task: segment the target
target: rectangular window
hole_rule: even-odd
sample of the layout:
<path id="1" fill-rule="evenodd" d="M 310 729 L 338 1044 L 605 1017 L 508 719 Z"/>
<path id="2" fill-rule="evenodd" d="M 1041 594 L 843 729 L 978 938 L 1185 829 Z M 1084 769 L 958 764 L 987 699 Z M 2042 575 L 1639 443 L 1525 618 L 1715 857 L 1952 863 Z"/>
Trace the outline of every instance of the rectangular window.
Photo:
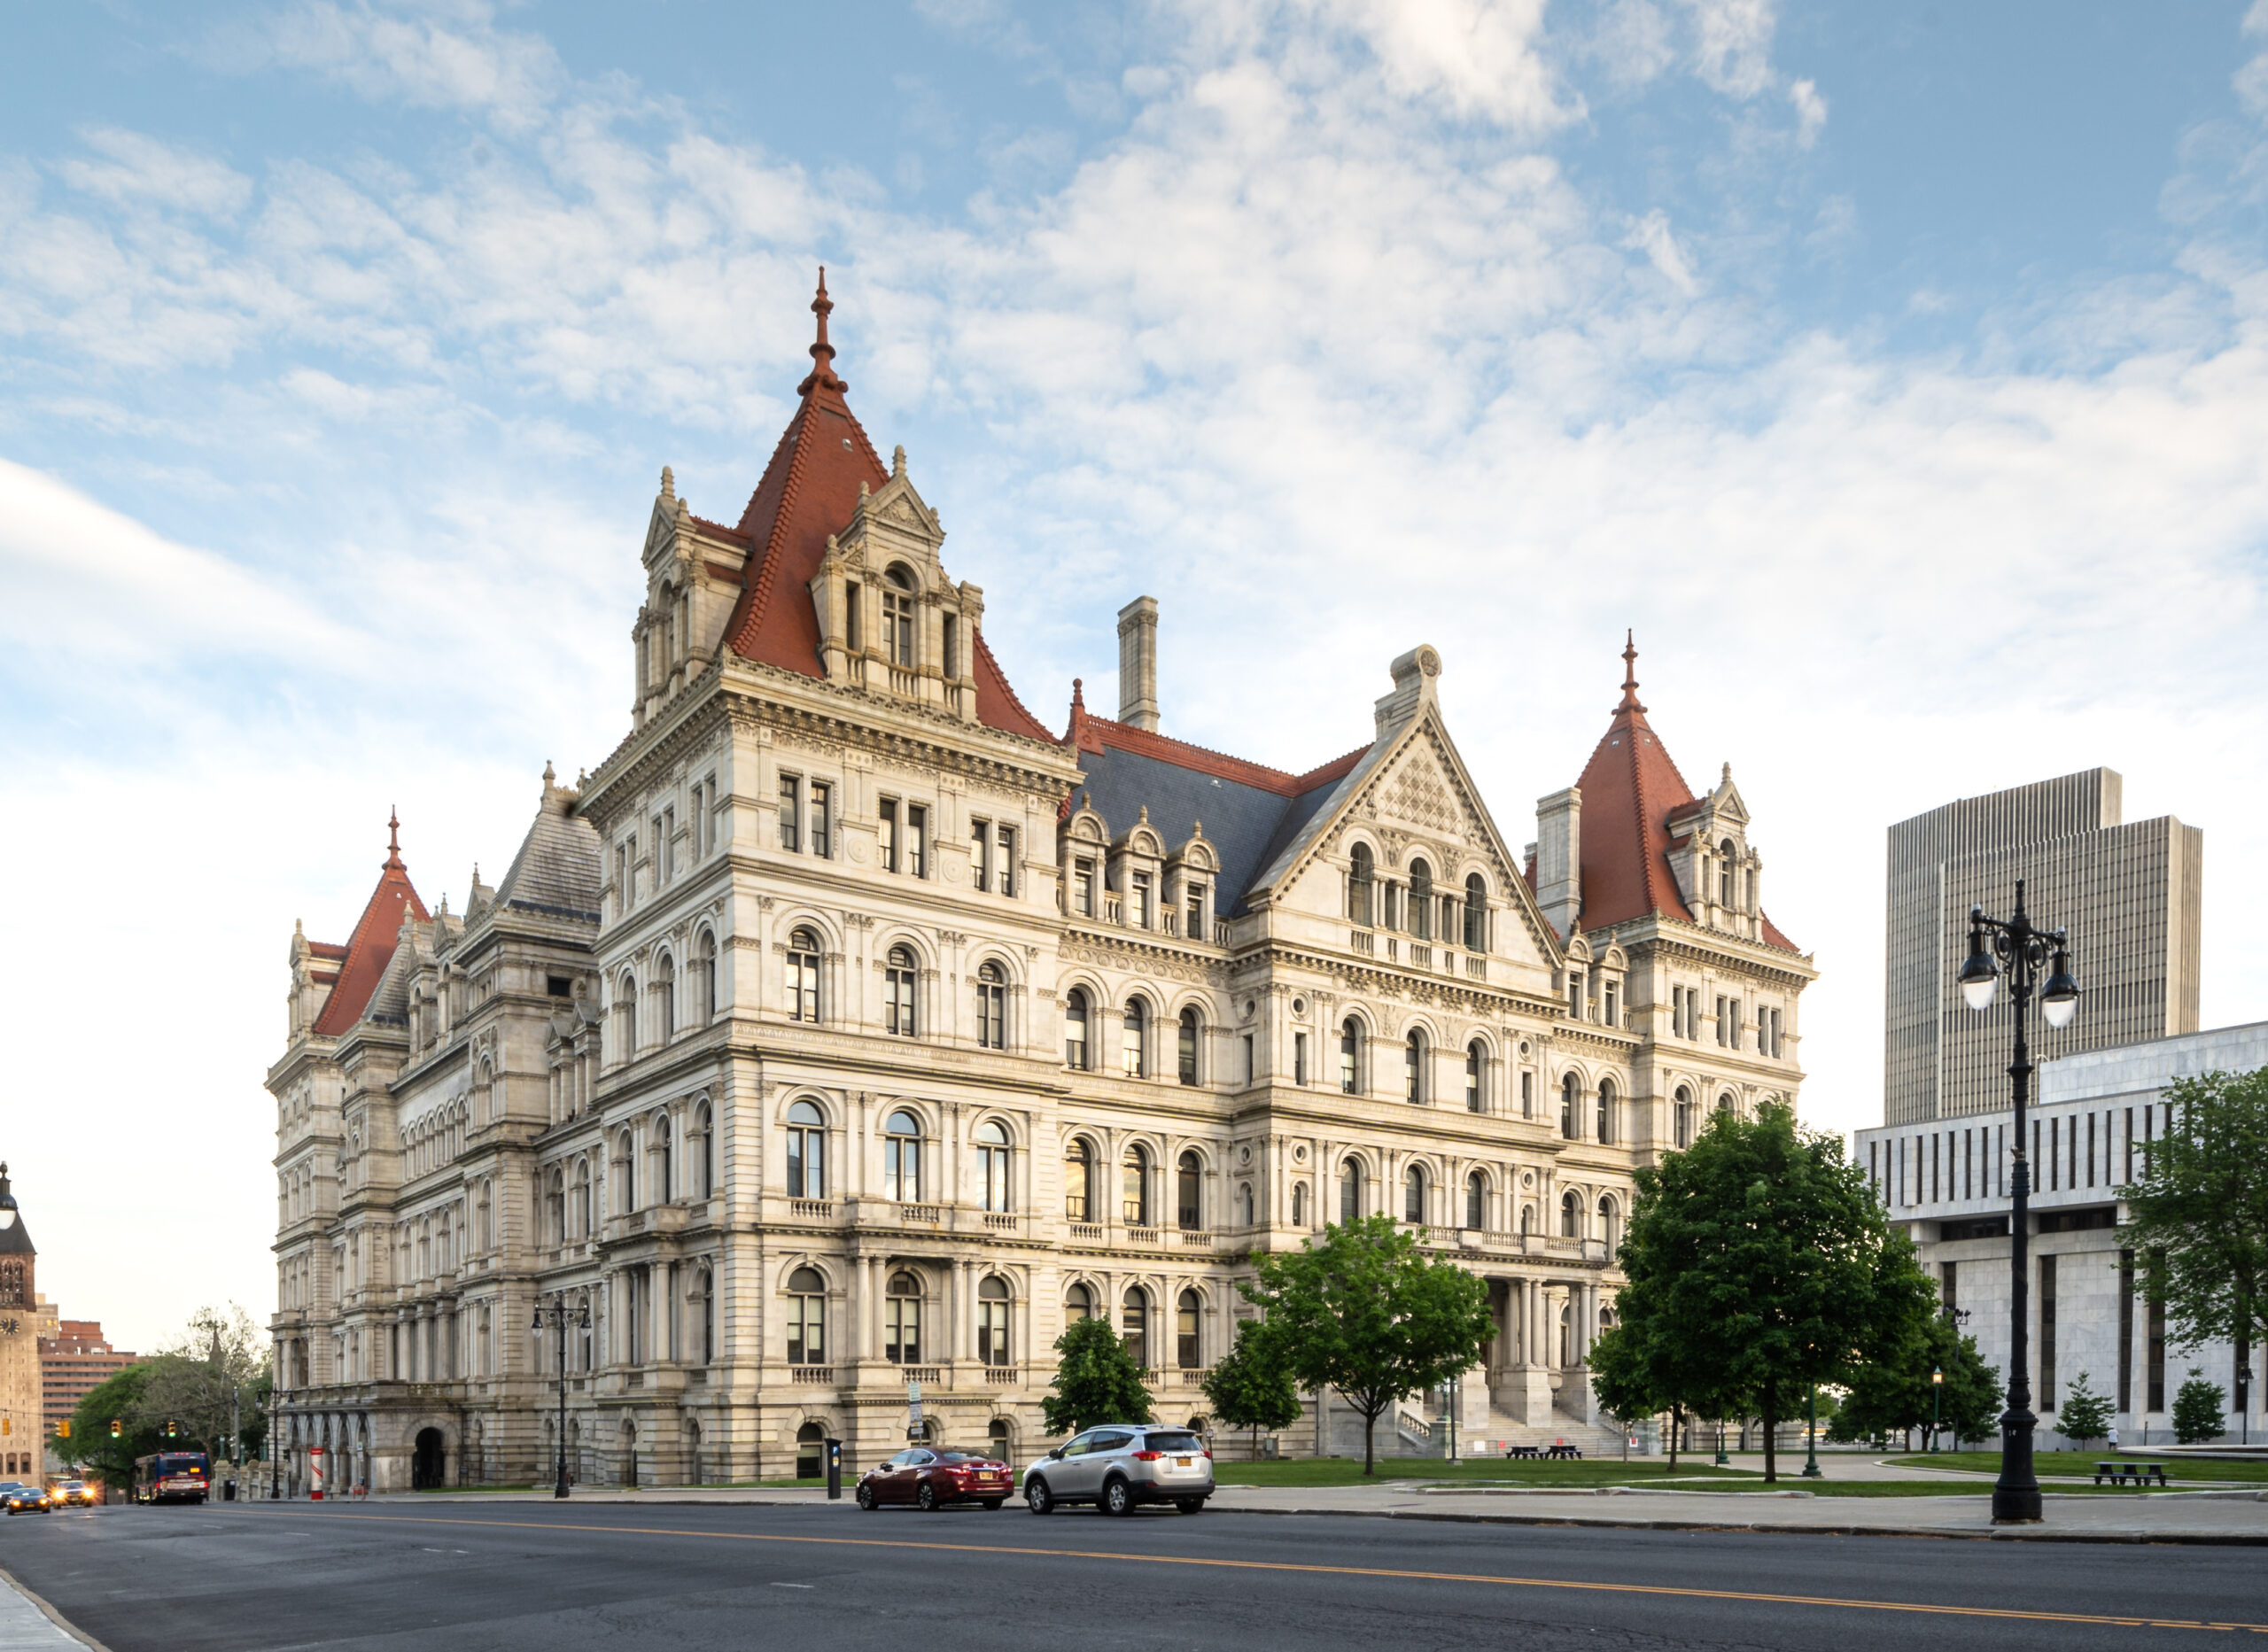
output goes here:
<path id="1" fill-rule="evenodd" d="M 1523 1117 L 1532 1119 L 1534 1115 L 1534 1073 L 1524 1071 L 1520 1076 L 1520 1090 Z"/>
<path id="2" fill-rule="evenodd" d="M 1571 1020 L 1581 1020 L 1582 1016 L 1583 988 L 1580 973 L 1570 970 L 1567 980 L 1568 1014 Z"/>
<path id="3" fill-rule="evenodd" d="M 1744 1020 L 1743 1005 L 1741 1000 L 1735 998 L 1730 1002 L 1730 1013 L 1728 1046 L 1736 1050 L 1742 1047 Z"/>
<path id="4" fill-rule="evenodd" d="M 1145 930 L 1152 928 L 1152 877 L 1148 873 L 1133 873 L 1130 881 L 1130 915 L 1134 927 Z"/>
<path id="5" fill-rule="evenodd" d="M 2163 1299 L 2154 1289 L 2147 1292 L 2146 1387 L 2146 1408 L 2148 1412 L 2163 1414 L 2166 1409 L 2165 1381 L 2166 1322 Z"/>
<path id="6" fill-rule="evenodd" d="M 998 828 L 997 840 L 998 851 L 997 888 L 1001 896 L 1013 898 L 1016 893 L 1016 833 L 1014 827 L 1003 825 Z"/>
<path id="7" fill-rule="evenodd" d="M 1073 910 L 1076 915 L 1091 918 L 1094 914 L 1094 865 L 1091 860 L 1080 859 L 1074 863 L 1073 885 Z"/>
<path id="8" fill-rule="evenodd" d="M 2131 1415 L 2133 1365 L 2134 1299 L 2134 1253 L 2131 1248 L 2122 1248 L 2119 1253 L 2118 1371 L 2116 1404 L 2118 1413 Z"/>
<path id="9" fill-rule="evenodd" d="M 2054 1412 L 2057 1406 L 2056 1375 L 2056 1255 L 2051 1254 L 2039 1258 L 2039 1408 L 2042 1412 Z"/>
<path id="10" fill-rule="evenodd" d="M 664 880 L 664 832 L 662 818 L 658 814 L 651 818 L 649 827 L 649 886 L 658 890 Z"/>
<path id="11" fill-rule="evenodd" d="M 1942 1305 L 1949 1321 L 1958 1325 L 1958 1262 L 1947 1261 L 1942 1264 Z"/>
<path id="12" fill-rule="evenodd" d="M 981 893 L 989 892 L 991 881 L 991 851 L 992 839 L 990 821 L 980 818 L 971 818 L 971 880 L 974 891 Z"/>
<path id="13" fill-rule="evenodd" d="M 1205 887 L 1201 884 L 1191 883 L 1186 888 L 1186 937 L 1192 940 L 1206 940 L 1205 912 Z"/>
<path id="14" fill-rule="evenodd" d="M 1610 1027 L 1619 1027 L 1620 1023 L 1619 998 L 1619 983 L 1611 982 L 1606 985 L 1604 996 L 1606 1024 Z"/>
<path id="15" fill-rule="evenodd" d="M 2124 1140 L 2122 1183 L 2131 1183 L 2133 1178 L 2133 1109 L 2130 1106 L 2124 1109 Z"/>
<path id="16" fill-rule="evenodd" d="M 789 853 L 800 850 L 800 779 L 796 776 L 782 773 L 778 781 L 779 803 L 778 811 L 780 847 Z"/>
<path id="17" fill-rule="evenodd" d="M 2047 1159 L 2049 1191 L 2060 1191 L 2062 1166 L 2062 1136 L 2060 1117 L 2048 1120 L 2048 1147 Z"/>
<path id="18" fill-rule="evenodd" d="M 1720 995 L 1716 997 L 1716 1040 L 1720 1047 L 1728 1044 L 1728 1014 L 1729 999 Z"/>
<path id="19" fill-rule="evenodd" d="M 2086 1161 L 2085 1184 L 2092 1188 L 2095 1183 L 2096 1155 L 2096 1117 L 2091 1111 L 2086 1119 Z"/>
<path id="20" fill-rule="evenodd" d="M 949 681 L 956 681 L 962 676 L 959 658 L 958 617 L 949 614 L 943 617 L 943 673 Z"/>
<path id="21" fill-rule="evenodd" d="M 1308 1083 L 1309 1035 L 1303 1030 L 1294 1033 L 1294 1071 L 1293 1081 L 1296 1085 L 1303 1086 Z"/>
<path id="22" fill-rule="evenodd" d="M 832 785 L 814 780 L 810 785 L 810 831 L 812 852 L 820 857 L 832 857 Z"/>
<path id="23" fill-rule="evenodd" d="M 673 880 L 676 871 L 676 834 L 674 807 L 671 806 L 664 810 L 661 831 L 661 848 L 664 868 L 664 881 Z"/>
<path id="24" fill-rule="evenodd" d="M 908 805 L 906 811 L 905 850 L 907 873 L 916 878 L 926 878 L 928 874 L 926 857 L 927 849 L 928 810 L 920 805 Z"/>
<path id="25" fill-rule="evenodd" d="M 879 857 L 882 870 L 894 873 L 898 870 L 898 804 L 896 800 L 885 799 L 881 802 L 879 809 Z"/>
<path id="26" fill-rule="evenodd" d="M 1248 1085 L 1256 1081 L 1256 1073 L 1254 1034 L 1246 1034 L 1242 1037 L 1245 1082 Z"/>

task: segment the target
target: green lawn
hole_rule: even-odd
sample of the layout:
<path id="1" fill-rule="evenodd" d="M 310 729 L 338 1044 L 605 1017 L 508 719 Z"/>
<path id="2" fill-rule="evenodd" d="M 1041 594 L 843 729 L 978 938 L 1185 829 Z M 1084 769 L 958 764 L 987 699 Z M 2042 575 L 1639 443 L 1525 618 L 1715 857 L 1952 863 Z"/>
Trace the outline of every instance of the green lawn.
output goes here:
<path id="1" fill-rule="evenodd" d="M 2035 1473 L 2042 1477 L 2055 1476 L 2084 1477 L 2092 1482 L 2095 1462 L 2118 1458 L 2132 1462 L 2149 1461 L 2164 1462 L 2170 1477 L 2178 1484 L 2211 1481 L 2268 1482 L 2268 1461 L 2256 1462 L 2191 1459 L 2184 1456 L 2154 1456 L 2142 1447 L 2113 1454 L 2047 1450 L 2034 1454 Z M 1965 1451 L 1898 1456 L 1884 1459 L 1898 1468 L 1931 1468 L 1997 1474 L 2000 1454 L 1996 1451 Z"/>
<path id="2" fill-rule="evenodd" d="M 1666 1459 L 1642 1458 L 1625 1462 L 1617 1458 L 1565 1461 L 1508 1460 L 1488 1456 L 1450 1465 L 1439 1459 L 1380 1458 L 1368 1483 L 1419 1480 L 1428 1484 L 1479 1483 L 1517 1485 L 1585 1487 L 1604 1485 L 1637 1484 L 1667 1477 Z M 1216 1482 L 1224 1485 L 1327 1486 L 1366 1484 L 1360 1459 L 1330 1458 L 1215 1463 Z M 1688 1457 L 1679 1462 L 1678 1483 L 1705 1477 L 1751 1480 L 1754 1475 L 1711 1468 L 1705 1460 Z"/>

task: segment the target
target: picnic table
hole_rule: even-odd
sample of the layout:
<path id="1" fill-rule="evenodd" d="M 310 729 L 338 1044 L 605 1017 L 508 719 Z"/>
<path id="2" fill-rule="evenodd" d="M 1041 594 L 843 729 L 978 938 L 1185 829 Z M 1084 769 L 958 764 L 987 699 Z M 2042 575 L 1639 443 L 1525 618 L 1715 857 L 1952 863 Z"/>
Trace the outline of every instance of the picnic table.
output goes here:
<path id="1" fill-rule="evenodd" d="M 1541 1448 L 1533 1445 L 1512 1445 L 1506 1449 L 1504 1454 L 1507 1459 L 1535 1459 L 1541 1456 Z"/>
<path id="2" fill-rule="evenodd" d="M 1578 1446 L 1562 1443 L 1554 1445 L 1543 1454 L 1548 1459 L 1572 1460 L 1580 1460 L 1582 1455 L 1581 1448 Z"/>
<path id="3" fill-rule="evenodd" d="M 2164 1462 L 2118 1460 L 2103 1460 L 2094 1463 L 2094 1483 L 2101 1485 L 2108 1477 L 2113 1485 L 2122 1485 L 2131 1480 L 2139 1486 L 2148 1485 L 2154 1475 L 2160 1486 L 2171 1485 Z"/>

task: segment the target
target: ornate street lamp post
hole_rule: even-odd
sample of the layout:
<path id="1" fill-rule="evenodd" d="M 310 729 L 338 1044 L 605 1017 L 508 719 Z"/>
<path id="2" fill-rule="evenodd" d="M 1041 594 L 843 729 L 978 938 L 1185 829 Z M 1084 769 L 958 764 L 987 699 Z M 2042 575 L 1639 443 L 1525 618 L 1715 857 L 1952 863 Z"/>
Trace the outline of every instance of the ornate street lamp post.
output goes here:
<path id="1" fill-rule="evenodd" d="M 1934 1454 L 1938 1450 L 1938 1439 L 1941 1424 L 1941 1401 L 1943 1377 L 1942 1368 L 1933 1368 L 1931 1379 L 1932 1386 L 1932 1425 L 1929 1450 Z"/>
<path id="2" fill-rule="evenodd" d="M 565 1446 L 567 1384 L 566 1352 L 568 1330 L 571 1322 L 578 1330 L 588 1330 L 592 1323 L 586 1301 L 578 1312 L 570 1308 L 565 1291 L 556 1293 L 548 1305 L 539 1300 L 531 1329 L 539 1353 L 547 1319 L 556 1332 L 558 1399 L 555 1499 L 564 1499 L 571 1495 Z"/>
<path id="3" fill-rule="evenodd" d="M 2039 971 L 2053 964 L 2039 996 L 2043 1019 L 2051 1030 L 2068 1027 L 2076 1013 L 2080 991 L 2070 971 L 2066 934 L 2033 926 L 2023 906 L 2024 880 L 2016 881 L 2015 911 L 2007 921 L 1987 917 L 1979 906 L 1971 909 L 1968 957 L 1957 976 L 1968 1008 L 1982 1012 L 1991 1006 L 2000 973 L 2007 973 L 2014 1003 L 2014 1051 L 2010 1066 L 2013 1113 L 2011 1150 L 2011 1322 L 2008 1405 L 2002 1422 L 2002 1463 L 1992 1499 L 1995 1524 L 2037 1524 L 2043 1516 L 2042 1497 L 2033 1466 L 2034 1415 L 2029 1361 L 2029 1162 L 2024 1126 L 2030 1080 L 2033 1071 L 2027 1037 L 2027 1012 Z"/>

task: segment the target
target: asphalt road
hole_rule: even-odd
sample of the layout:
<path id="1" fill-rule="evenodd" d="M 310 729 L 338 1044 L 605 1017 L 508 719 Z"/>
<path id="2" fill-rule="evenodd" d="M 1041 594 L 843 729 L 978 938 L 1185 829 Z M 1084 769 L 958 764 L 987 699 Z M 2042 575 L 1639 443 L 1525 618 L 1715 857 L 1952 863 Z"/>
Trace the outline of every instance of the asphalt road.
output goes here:
<path id="1" fill-rule="evenodd" d="M 568 1648 L 887 1647 L 1274 1648 L 1753 1648 L 1911 1652 L 1915 1646 L 2052 1649 L 2209 1646 L 2232 1624 L 2268 1637 L 2268 1566 L 2259 1547 L 2136 1547 L 1489 1526 L 1376 1518 L 1153 1512 L 1119 1521 L 1084 1510 L 1037 1519 L 1014 1506 L 998 1513 L 672 1506 L 464 1505 L 439 1501 L 341 1508 L 300 1504 L 80 1510 L 0 1523 L 0 1565 L 113 1652 L 437 1647 L 559 1652 Z"/>

